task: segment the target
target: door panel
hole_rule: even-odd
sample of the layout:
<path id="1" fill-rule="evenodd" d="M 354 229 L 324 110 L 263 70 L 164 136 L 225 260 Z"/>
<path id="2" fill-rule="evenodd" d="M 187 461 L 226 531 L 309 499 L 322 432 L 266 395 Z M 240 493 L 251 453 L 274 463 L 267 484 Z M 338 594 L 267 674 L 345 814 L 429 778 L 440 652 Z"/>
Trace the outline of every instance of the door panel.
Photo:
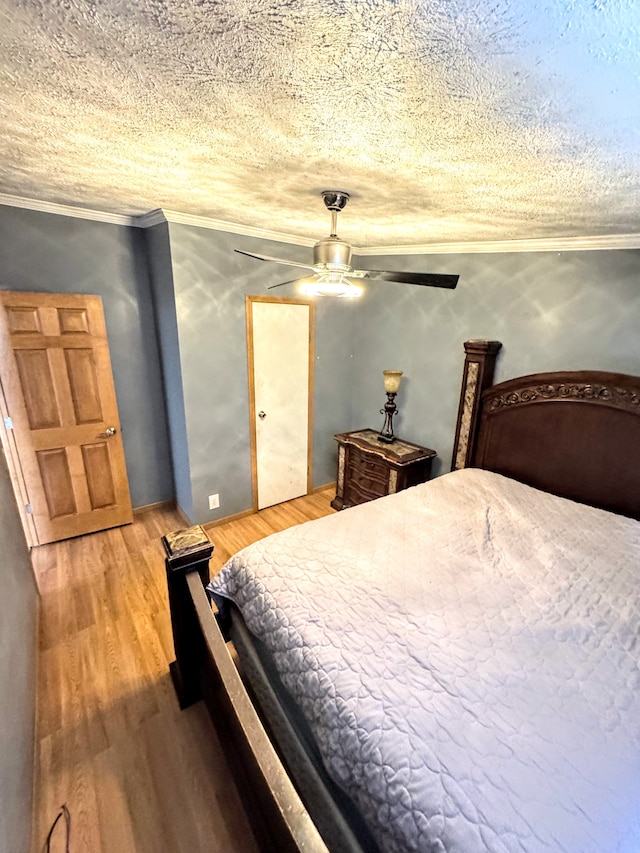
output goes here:
<path id="1" fill-rule="evenodd" d="M 252 436 L 254 459 L 254 504 L 260 509 L 307 494 L 311 484 L 311 403 L 313 308 L 309 303 L 296 300 L 248 297 L 248 326 L 250 361 Z"/>
<path id="2" fill-rule="evenodd" d="M 26 409 L 31 430 L 46 429 L 61 426 L 57 410 L 57 406 L 48 355 L 45 349 L 35 350 L 15 350 L 15 356 L 19 376 L 20 386 Z"/>
<path id="3" fill-rule="evenodd" d="M 87 312 L 84 308 L 58 308 L 57 312 L 61 335 L 62 334 L 85 333 L 89 333 L 89 324 Z"/>
<path id="4" fill-rule="evenodd" d="M 77 508 L 72 483 L 68 457 L 65 448 L 40 451 L 36 454 L 38 462 L 50 518 L 53 519 L 72 514 L 77 512 Z"/>
<path id="5" fill-rule="evenodd" d="M 65 357 L 67 374 L 69 379 L 71 395 L 74 408 L 76 424 L 98 423 L 102 421 L 103 417 L 92 349 L 67 349 L 64 351 Z"/>
<path id="6" fill-rule="evenodd" d="M 113 506 L 116 502 L 115 488 L 111 474 L 111 463 L 108 444 L 105 442 L 83 446 L 82 451 L 84 467 L 87 475 L 87 482 L 90 504 L 92 509 L 98 509 Z"/>
<path id="7" fill-rule="evenodd" d="M 39 321 L 39 316 L 37 310 L 33 308 L 16 306 L 17 307 L 7 306 L 6 312 L 9 331 L 11 334 L 30 333 L 41 333 L 42 331 Z"/>
<path id="8" fill-rule="evenodd" d="M 28 495 L 37 540 L 29 544 L 40 544 L 130 522 L 132 514 L 124 456 L 101 299 L 95 296 L 0 292 L 0 377 L 4 394 L 4 408 L 13 422 L 13 444 L 5 441 L 7 451 L 15 454 L 14 467 L 24 483 L 16 492 Z"/>

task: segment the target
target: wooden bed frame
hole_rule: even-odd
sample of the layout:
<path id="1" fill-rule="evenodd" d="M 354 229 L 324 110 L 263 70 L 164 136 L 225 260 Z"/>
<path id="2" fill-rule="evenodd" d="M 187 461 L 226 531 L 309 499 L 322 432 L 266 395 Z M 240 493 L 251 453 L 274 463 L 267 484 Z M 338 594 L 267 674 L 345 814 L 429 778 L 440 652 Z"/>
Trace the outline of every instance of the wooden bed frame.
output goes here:
<path id="1" fill-rule="evenodd" d="M 477 467 L 500 473 L 548 492 L 640 519 L 640 377 L 597 371 L 539 373 L 492 385 L 495 361 L 502 344 L 492 341 L 469 341 L 464 344 L 466 354 L 452 464 L 452 468 Z M 234 663 L 203 586 L 209 581 L 209 559 L 214 548 L 199 526 L 164 537 L 169 596 L 176 660 L 170 667 L 179 702 L 183 708 L 204 697 L 221 740 L 257 839 L 263 850 L 284 853 L 327 853 L 327 848 L 297 792 L 271 742 Z"/>

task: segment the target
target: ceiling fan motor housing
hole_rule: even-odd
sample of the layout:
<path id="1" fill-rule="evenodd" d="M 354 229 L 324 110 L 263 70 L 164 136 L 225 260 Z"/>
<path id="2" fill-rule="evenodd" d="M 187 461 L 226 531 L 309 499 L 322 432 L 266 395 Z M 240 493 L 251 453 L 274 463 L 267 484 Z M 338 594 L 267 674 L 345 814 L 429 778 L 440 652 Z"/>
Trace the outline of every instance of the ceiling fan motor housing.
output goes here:
<path id="1" fill-rule="evenodd" d="M 352 253 L 352 249 L 350 245 L 336 237 L 330 236 L 316 243 L 313 250 L 314 256 L 314 265 L 320 265 L 330 270 L 347 271 L 351 269 L 350 265 Z"/>
<path id="2" fill-rule="evenodd" d="M 328 210 L 338 212 L 342 210 L 346 205 L 350 197 L 347 192 L 339 190 L 326 190 L 322 192 L 323 201 Z"/>

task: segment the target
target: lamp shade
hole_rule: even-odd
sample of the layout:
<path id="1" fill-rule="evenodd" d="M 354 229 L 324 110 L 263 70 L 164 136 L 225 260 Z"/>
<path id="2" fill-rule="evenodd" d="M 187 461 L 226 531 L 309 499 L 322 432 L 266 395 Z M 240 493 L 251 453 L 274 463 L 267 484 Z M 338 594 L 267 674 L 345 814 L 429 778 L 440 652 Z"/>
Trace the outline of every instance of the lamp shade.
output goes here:
<path id="1" fill-rule="evenodd" d="M 385 392 L 390 393 L 397 394 L 400 386 L 403 371 L 393 370 L 383 370 Z"/>

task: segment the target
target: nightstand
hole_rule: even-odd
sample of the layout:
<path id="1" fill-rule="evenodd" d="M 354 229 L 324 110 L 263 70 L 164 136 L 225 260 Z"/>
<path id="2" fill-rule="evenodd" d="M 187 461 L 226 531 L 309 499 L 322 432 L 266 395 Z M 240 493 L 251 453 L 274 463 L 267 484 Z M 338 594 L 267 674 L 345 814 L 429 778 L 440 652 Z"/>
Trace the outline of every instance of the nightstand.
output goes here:
<path id="1" fill-rule="evenodd" d="M 438 455 L 434 450 L 398 439 L 390 444 L 377 441 L 378 432 L 370 428 L 336 435 L 335 439 L 338 443 L 338 467 L 336 496 L 331 503 L 332 507 L 339 510 L 387 495 L 426 481 L 430 476 L 433 459 Z"/>

